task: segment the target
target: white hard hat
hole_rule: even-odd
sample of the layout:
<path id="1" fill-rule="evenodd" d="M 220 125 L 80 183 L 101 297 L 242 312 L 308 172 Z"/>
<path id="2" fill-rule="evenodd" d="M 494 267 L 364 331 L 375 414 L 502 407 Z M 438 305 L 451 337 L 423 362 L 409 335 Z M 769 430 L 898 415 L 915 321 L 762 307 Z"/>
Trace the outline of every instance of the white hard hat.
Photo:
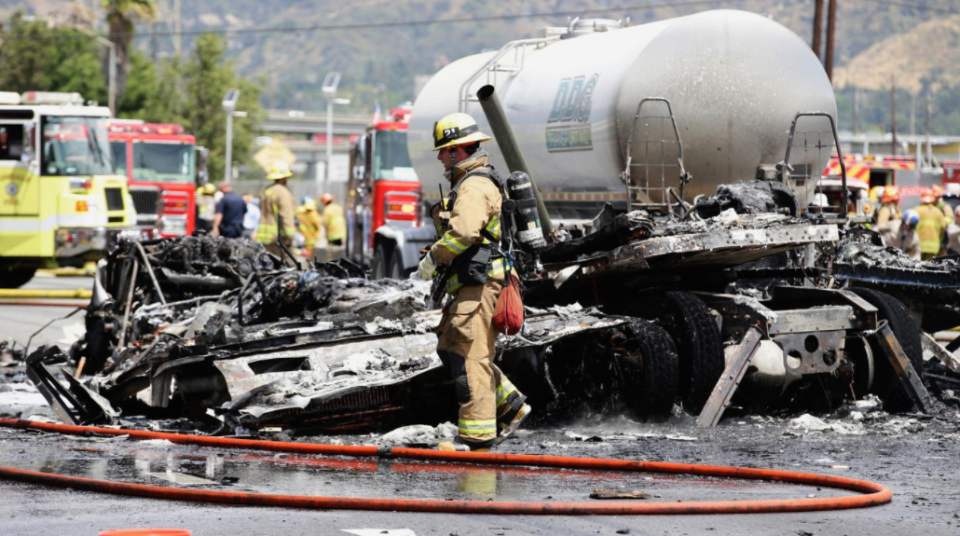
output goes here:
<path id="1" fill-rule="evenodd" d="M 829 203 L 828 199 L 826 195 L 822 193 L 817 193 L 814 197 L 812 201 L 810 202 L 809 206 L 818 207 L 828 207 Z"/>

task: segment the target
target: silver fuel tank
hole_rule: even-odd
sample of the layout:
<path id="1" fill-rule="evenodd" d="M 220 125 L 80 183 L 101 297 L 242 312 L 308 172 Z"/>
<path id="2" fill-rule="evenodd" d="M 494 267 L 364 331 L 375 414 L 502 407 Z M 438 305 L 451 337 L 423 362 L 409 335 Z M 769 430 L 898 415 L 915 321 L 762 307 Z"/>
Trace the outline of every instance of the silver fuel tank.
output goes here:
<path id="1" fill-rule="evenodd" d="M 835 96 L 821 64 L 805 42 L 790 30 L 766 17 L 743 11 L 717 10 L 628 28 L 574 32 L 566 38 L 520 41 L 503 48 L 508 51 L 490 65 L 497 51 L 468 56 L 443 67 L 425 86 L 414 104 L 408 142 L 411 159 L 429 198 L 441 178 L 441 168 L 432 149 L 433 123 L 446 114 L 458 111 L 470 113 L 488 134 L 490 130 L 475 94 L 485 84 L 495 85 L 535 181 L 558 217 L 575 217 L 561 207 L 626 200 L 626 189 L 620 175 L 624 168 L 627 142 L 639 102 L 646 97 L 662 97 L 670 100 L 683 143 L 685 168 L 693 175 L 686 200 L 698 194 L 713 194 L 718 184 L 755 178 L 759 164 L 775 164 L 784 158 L 791 122 L 797 112 L 821 111 L 836 117 Z M 676 162 L 675 144 L 637 143 L 641 140 L 673 138 L 671 125 L 649 118 L 634 135 L 633 154 L 634 162 Z M 828 162 L 832 140 L 817 133 L 798 139 L 811 149 L 793 148 L 790 161 L 796 167 L 805 164 L 818 173 Z M 829 123 L 823 118 L 802 119 L 799 129 L 812 132 L 829 131 Z M 492 154 L 492 163 L 506 176 L 506 167 L 494 142 L 484 146 Z M 668 186 L 678 185 L 676 170 L 665 170 Z M 663 109 L 644 106 L 645 113 L 662 114 Z"/>

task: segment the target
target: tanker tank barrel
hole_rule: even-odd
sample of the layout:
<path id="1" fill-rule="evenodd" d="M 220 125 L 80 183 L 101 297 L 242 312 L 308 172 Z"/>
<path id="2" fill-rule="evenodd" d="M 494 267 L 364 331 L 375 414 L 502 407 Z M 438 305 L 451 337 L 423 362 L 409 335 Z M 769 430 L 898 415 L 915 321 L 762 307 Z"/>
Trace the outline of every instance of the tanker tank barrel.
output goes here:
<path id="1" fill-rule="evenodd" d="M 539 190 L 523 156 L 521 149 L 513 133 L 512 129 L 493 86 L 485 85 L 478 90 L 477 95 L 485 115 L 491 127 L 495 139 L 511 172 L 522 171 L 530 177 L 530 181 L 537 205 L 537 210 L 544 236 L 549 237 L 552 231 L 552 224 L 546 209 Z"/>

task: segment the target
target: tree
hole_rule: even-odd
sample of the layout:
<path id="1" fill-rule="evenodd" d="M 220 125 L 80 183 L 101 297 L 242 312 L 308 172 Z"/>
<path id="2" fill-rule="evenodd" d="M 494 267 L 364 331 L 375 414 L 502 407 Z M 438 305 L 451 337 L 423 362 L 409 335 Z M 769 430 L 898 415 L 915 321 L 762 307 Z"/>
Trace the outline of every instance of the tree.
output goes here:
<path id="1" fill-rule="evenodd" d="M 78 92 L 87 100 L 106 102 L 106 87 L 103 80 L 97 75 L 100 65 L 98 58 L 98 45 L 87 36 L 75 30 L 63 28 L 50 28 L 46 22 L 26 17 L 22 11 L 18 11 L 11 19 L 7 28 L 0 32 L 0 86 L 6 91 L 22 92 L 29 91 L 55 91 Z"/>
<path id="2" fill-rule="evenodd" d="M 228 89 L 238 89 L 242 92 L 236 110 L 247 112 L 247 117 L 236 119 L 233 124 L 233 139 L 232 156 L 235 161 L 244 162 L 248 160 L 258 126 L 262 120 L 262 110 L 258 100 L 263 88 L 263 82 L 255 83 L 243 79 L 235 74 L 233 61 L 225 59 L 226 41 L 214 34 L 205 34 L 196 39 L 193 52 L 183 68 L 183 85 L 184 89 L 183 114 L 185 125 L 197 138 L 197 143 L 210 149 L 208 167 L 211 179 L 220 180 L 223 176 L 225 167 L 226 117 L 221 104 Z"/>
<path id="3" fill-rule="evenodd" d="M 125 93 L 130 67 L 130 60 L 129 49 L 134 37 L 136 22 L 153 19 L 157 10 L 154 0 L 102 0 L 101 5 L 105 10 L 109 33 L 108 38 L 115 47 L 116 59 L 116 98 L 119 103 Z M 103 75 L 105 81 L 109 80 L 109 61 L 105 61 Z"/>

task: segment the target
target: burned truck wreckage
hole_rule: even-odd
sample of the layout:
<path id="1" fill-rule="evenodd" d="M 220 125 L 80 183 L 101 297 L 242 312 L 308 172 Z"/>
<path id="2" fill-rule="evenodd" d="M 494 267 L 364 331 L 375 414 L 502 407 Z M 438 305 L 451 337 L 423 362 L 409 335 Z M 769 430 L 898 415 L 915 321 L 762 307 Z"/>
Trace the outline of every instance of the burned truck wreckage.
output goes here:
<path id="1" fill-rule="evenodd" d="M 716 424 L 739 382 L 738 401 L 773 406 L 791 401 L 816 384 L 816 398 L 828 392 L 828 404 L 844 397 L 880 396 L 889 411 L 905 411 L 922 404 L 926 393 L 900 381 L 887 352 L 897 353 L 920 371 L 923 342 L 907 307 L 890 295 L 866 288 L 828 289 L 802 283 L 859 272 L 865 256 L 895 255 L 870 242 L 870 231 L 839 230 L 836 225 L 778 214 L 752 214 L 726 210 L 711 218 L 678 220 L 642 211 L 601 217 L 595 233 L 549 246 L 536 255 L 543 268 L 526 278 L 527 318 L 521 335 L 498 339 L 499 363 L 548 415 L 628 411 L 647 418 L 668 415 L 675 403 L 707 424 Z M 311 270 L 289 269 L 257 244 L 209 237 L 184 237 L 144 243 L 124 242 L 99 266 L 86 321 L 86 337 L 67 350 L 44 347 L 29 356 L 27 372 L 66 423 L 110 423 L 122 416 L 187 417 L 221 432 L 286 430 L 335 432 L 413 423 L 437 423 L 450 418 L 442 409 L 456 408 L 452 383 L 434 348 L 439 311 L 425 310 L 429 284 L 414 280 L 371 280 L 348 262 L 328 263 Z M 833 252 L 805 260 L 803 253 L 813 250 Z M 883 333 L 891 333 L 897 344 L 884 343 Z"/>

